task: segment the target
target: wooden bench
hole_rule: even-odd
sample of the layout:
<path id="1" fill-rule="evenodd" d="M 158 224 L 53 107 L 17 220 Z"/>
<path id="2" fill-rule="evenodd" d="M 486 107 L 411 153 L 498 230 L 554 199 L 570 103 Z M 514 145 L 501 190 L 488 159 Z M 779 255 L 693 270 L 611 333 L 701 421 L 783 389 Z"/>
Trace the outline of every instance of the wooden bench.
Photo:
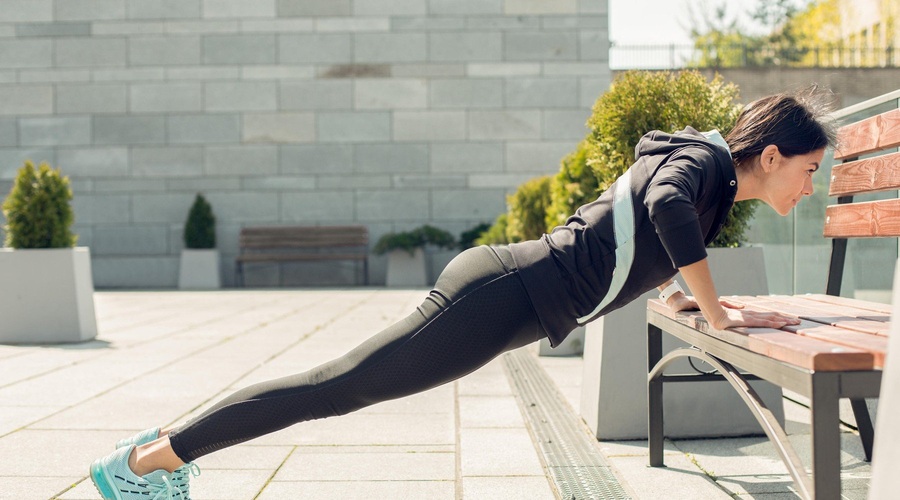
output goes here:
<path id="1" fill-rule="evenodd" d="M 345 226 L 289 226 L 267 227 L 248 227 L 241 230 L 239 238 L 239 254 L 236 259 L 236 284 L 243 287 L 244 279 L 244 265 L 248 263 L 270 263 L 328 261 L 356 261 L 362 263 L 363 284 L 368 284 L 368 231 L 365 226 L 357 225 Z"/>
<path id="2" fill-rule="evenodd" d="M 853 203 L 853 195 L 900 189 L 900 152 L 858 160 L 860 156 L 900 145 L 900 109 L 842 127 L 835 159 L 844 161 L 833 168 L 829 195 L 838 197 L 837 204 L 826 208 L 825 237 L 832 238 L 832 250 L 825 295 L 735 297 L 731 299 L 752 309 L 782 312 L 800 317 L 801 324 L 776 330 L 768 328 L 732 328 L 724 331 L 711 328 L 699 312 L 672 313 L 660 300 L 648 301 L 648 325 L 649 450 L 651 466 L 663 466 L 663 383 L 670 381 L 698 381 L 725 378 L 735 388 L 763 428 L 789 472 L 802 498 L 836 499 L 841 497 L 840 461 L 839 398 L 850 398 L 867 460 L 871 458 L 873 431 L 864 398 L 878 398 L 888 340 L 890 305 L 839 297 L 848 237 L 900 237 L 900 199 Z M 746 381 L 764 379 L 809 398 L 811 425 L 811 477 L 770 411 Z M 704 360 L 716 368 L 716 374 L 664 375 L 663 371 L 673 360 L 686 357 Z M 693 346 L 662 355 L 662 331 L 682 339 Z"/>

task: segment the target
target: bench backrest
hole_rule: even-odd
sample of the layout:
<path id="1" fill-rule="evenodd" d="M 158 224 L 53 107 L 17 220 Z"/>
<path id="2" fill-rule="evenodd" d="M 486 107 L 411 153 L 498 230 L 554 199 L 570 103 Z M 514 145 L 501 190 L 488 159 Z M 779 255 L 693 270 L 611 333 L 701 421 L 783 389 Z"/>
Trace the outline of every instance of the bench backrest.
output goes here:
<path id="1" fill-rule="evenodd" d="M 338 247 L 368 247 L 368 231 L 365 226 L 357 225 L 347 225 L 345 226 L 288 226 L 254 227 L 243 228 L 240 233 L 239 244 L 241 249 L 284 248 L 315 248 Z"/>
<path id="2" fill-rule="evenodd" d="M 839 129 L 837 149 L 834 158 L 843 162 L 833 167 L 829 191 L 829 196 L 838 197 L 837 204 L 826 207 L 824 237 L 834 238 L 827 287 L 828 295 L 840 295 L 841 280 L 846 253 L 846 238 L 857 237 L 900 237 L 900 199 L 894 199 L 854 203 L 852 196 L 900 189 L 900 153 L 892 153 L 859 160 L 862 155 L 880 152 L 900 145 L 900 108 L 844 126 Z"/>

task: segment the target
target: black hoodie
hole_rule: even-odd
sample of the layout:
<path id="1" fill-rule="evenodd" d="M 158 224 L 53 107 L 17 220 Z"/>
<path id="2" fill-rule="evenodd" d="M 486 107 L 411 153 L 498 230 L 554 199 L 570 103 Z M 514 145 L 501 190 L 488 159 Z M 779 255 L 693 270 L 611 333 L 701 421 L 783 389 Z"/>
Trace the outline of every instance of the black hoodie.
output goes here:
<path id="1" fill-rule="evenodd" d="M 737 191 L 737 180 L 730 154 L 721 137 L 715 141 L 689 127 L 672 135 L 658 131 L 647 133 L 637 144 L 634 165 L 596 200 L 579 208 L 566 224 L 537 240 L 511 244 L 510 249 L 531 300 L 552 345 L 556 346 L 576 327 L 623 306 L 674 276 L 679 268 L 701 260 L 707 256 L 705 248 L 721 229 Z"/>

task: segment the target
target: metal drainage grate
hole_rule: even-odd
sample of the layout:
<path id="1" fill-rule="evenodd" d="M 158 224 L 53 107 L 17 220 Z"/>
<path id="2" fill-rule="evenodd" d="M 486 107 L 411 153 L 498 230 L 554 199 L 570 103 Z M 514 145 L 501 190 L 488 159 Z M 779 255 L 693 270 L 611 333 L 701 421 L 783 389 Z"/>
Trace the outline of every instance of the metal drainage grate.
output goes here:
<path id="1" fill-rule="evenodd" d="M 530 353 L 523 349 L 507 353 L 504 357 L 508 375 L 516 392 L 517 400 L 528 422 L 529 431 L 534 441 L 539 444 L 543 463 L 553 480 L 561 500 L 615 499 L 630 499 L 597 449 L 595 442 L 559 394 L 554 384 Z"/>

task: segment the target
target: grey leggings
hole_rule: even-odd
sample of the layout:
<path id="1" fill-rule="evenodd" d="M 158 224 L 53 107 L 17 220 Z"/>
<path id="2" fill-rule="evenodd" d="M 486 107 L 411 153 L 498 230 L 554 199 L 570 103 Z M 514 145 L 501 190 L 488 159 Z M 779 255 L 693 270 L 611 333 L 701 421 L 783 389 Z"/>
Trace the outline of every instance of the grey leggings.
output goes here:
<path id="1" fill-rule="evenodd" d="M 253 385 L 232 394 L 169 435 L 173 450 L 182 461 L 189 462 L 209 453 L 309 420 L 345 414 L 376 403 L 417 393 L 457 379 L 476 370 L 503 352 L 529 344 L 545 336 L 507 248 L 482 246 L 465 251 L 450 262 L 423 303 L 409 316 L 375 335 L 345 355 L 306 372 Z"/>

